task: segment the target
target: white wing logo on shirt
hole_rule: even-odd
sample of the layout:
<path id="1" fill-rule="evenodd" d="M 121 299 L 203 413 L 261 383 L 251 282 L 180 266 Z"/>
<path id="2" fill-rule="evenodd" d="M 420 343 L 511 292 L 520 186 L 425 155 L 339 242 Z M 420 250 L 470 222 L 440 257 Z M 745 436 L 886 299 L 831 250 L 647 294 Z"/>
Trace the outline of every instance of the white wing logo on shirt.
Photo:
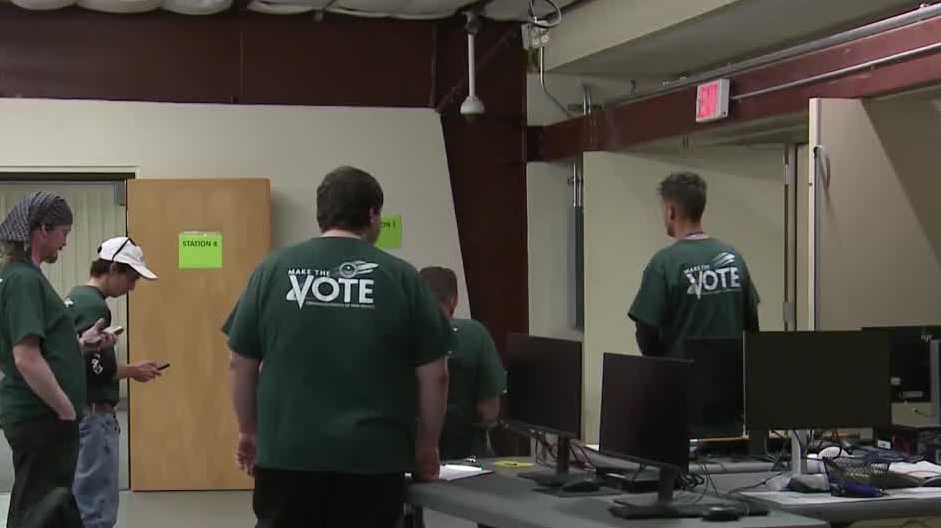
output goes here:
<path id="1" fill-rule="evenodd" d="M 70 298 L 66 298 L 64 301 L 64 305 L 67 307 L 71 307 L 74 306 L 75 302 Z"/>
<path id="2" fill-rule="evenodd" d="M 335 273 L 342 277 L 347 279 L 357 277 L 357 276 L 371 274 L 375 269 L 379 267 L 378 264 L 370 263 L 363 261 L 353 261 L 341 264 L 335 271 Z"/>
<path id="3" fill-rule="evenodd" d="M 729 252 L 723 252 L 716 256 L 712 263 L 712 268 L 721 268 L 729 265 L 735 262 L 736 259 L 734 254 Z"/>

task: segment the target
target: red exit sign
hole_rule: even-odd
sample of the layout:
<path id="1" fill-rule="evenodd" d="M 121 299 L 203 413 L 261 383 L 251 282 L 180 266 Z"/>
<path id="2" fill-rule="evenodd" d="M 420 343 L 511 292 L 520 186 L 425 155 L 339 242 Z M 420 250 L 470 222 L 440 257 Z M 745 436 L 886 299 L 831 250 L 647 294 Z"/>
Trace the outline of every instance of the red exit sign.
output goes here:
<path id="1" fill-rule="evenodd" d="M 730 88 L 730 83 L 729 79 L 719 79 L 698 85 L 697 90 L 696 113 L 696 122 L 701 123 L 719 120 L 728 117 L 729 110 Z"/>

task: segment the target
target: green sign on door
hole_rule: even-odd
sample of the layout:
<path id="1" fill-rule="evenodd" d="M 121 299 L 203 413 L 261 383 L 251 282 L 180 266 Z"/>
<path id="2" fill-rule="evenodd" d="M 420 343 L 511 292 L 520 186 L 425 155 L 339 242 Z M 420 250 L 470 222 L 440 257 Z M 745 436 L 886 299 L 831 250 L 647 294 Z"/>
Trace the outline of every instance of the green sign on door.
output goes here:
<path id="1" fill-rule="evenodd" d="M 402 247 L 403 227 L 403 220 L 401 215 L 394 215 L 392 216 L 386 216 L 382 217 L 382 228 L 376 246 L 382 249 L 399 249 Z"/>
<path id="2" fill-rule="evenodd" d="M 218 269 L 223 267 L 223 237 L 221 232 L 198 232 L 194 231 L 179 233 L 179 269 Z"/>

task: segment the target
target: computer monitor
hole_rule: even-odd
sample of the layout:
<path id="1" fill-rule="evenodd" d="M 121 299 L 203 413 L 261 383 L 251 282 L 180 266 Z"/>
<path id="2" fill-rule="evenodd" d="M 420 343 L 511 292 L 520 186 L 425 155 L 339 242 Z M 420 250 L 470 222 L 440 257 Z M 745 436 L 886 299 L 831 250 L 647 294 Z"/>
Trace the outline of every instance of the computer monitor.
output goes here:
<path id="1" fill-rule="evenodd" d="M 549 433 L 558 437 L 555 475 L 539 473 L 523 474 L 545 484 L 560 484 L 567 478 L 569 457 L 570 439 L 581 437 L 582 421 L 582 344 L 576 341 L 532 336 L 521 334 L 509 334 L 506 358 L 507 376 L 507 425 L 511 428 L 528 434 Z"/>
<path id="2" fill-rule="evenodd" d="M 745 435 L 744 412 L 744 361 L 743 340 L 739 338 L 696 338 L 687 340 L 685 348 L 688 359 L 692 360 L 689 395 L 689 433 L 691 439 L 741 438 Z"/>
<path id="3" fill-rule="evenodd" d="M 827 331 L 823 332 L 765 332 L 745 335 L 746 426 L 750 429 L 819 429 L 845 427 L 871 427 L 886 426 L 891 423 L 889 340 L 887 335 L 876 333 Z"/>
<path id="4" fill-rule="evenodd" d="M 892 388 L 892 402 L 926 403 L 933 401 L 938 403 L 938 390 L 939 366 L 935 357 L 933 365 L 930 351 L 932 339 L 941 339 L 941 326 L 899 326 L 895 327 L 871 327 L 863 328 L 863 332 L 880 332 L 888 335 L 891 347 L 890 364 Z"/>
<path id="5" fill-rule="evenodd" d="M 606 353 L 603 358 L 602 393 L 599 450 L 603 453 L 623 458 L 660 469 L 659 499 L 665 502 L 671 499 L 675 480 L 679 475 L 687 473 L 689 468 L 688 413 L 688 395 L 692 362 L 688 360 L 623 355 Z"/>

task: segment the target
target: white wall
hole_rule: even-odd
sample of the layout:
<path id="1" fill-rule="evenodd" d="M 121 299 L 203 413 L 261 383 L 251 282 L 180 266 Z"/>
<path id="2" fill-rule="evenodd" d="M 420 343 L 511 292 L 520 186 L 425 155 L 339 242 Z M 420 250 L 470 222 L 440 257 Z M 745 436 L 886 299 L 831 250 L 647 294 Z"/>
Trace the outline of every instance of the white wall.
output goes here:
<path id="1" fill-rule="evenodd" d="M 273 242 L 276 247 L 298 242 L 317 234 L 314 206 L 316 188 L 327 171 L 346 163 L 374 173 L 383 186 L 386 197 L 384 214 L 403 214 L 404 231 L 403 248 L 392 252 L 417 266 L 444 265 L 457 271 L 462 302 L 458 316 L 468 316 L 469 308 L 442 132 L 438 115 L 431 109 L 328 108 L 271 106 L 199 105 L 119 102 L 1 99 L 0 104 L 0 168 L 45 167 L 51 170 L 62 167 L 126 167 L 140 178 L 221 178 L 260 177 L 272 180 Z"/>
<path id="2" fill-rule="evenodd" d="M 917 97 L 870 102 L 822 99 L 816 111 L 812 143 L 822 145 L 829 173 L 829 185 L 816 185 L 819 251 L 816 255 L 819 276 L 817 313 L 819 320 L 818 330 L 852 330 L 867 326 L 937 324 L 941 318 L 941 210 L 937 201 L 941 194 L 941 151 L 938 147 L 941 134 L 941 102 Z"/>
<path id="3" fill-rule="evenodd" d="M 584 411 L 585 435 L 588 440 L 597 439 L 599 423 L 602 357 L 605 352 L 638 354 L 633 326 L 626 314 L 639 287 L 643 270 L 654 253 L 671 242 L 665 234 L 657 186 L 664 177 L 677 170 L 694 170 L 705 178 L 709 187 L 704 226 L 708 233 L 734 245 L 746 259 L 762 298 L 759 313 L 763 329 L 783 329 L 782 310 L 784 284 L 783 229 L 783 146 L 710 148 L 684 153 L 589 153 L 585 155 L 585 249 L 586 269 L 585 292 L 585 356 Z"/>
<path id="4" fill-rule="evenodd" d="M 571 258 L 574 242 L 572 199 L 573 189 L 568 180 L 572 177 L 572 161 L 528 163 L 527 168 L 529 331 L 531 335 L 578 340 L 582 340 L 582 332 L 574 327 L 575 315 L 574 263 Z M 546 81 L 550 91 L 563 105 L 582 104 L 582 83 L 590 84 L 596 102 L 628 91 L 629 83 L 602 78 L 547 74 Z M 527 103 L 528 125 L 542 126 L 565 120 L 569 117 L 547 97 L 536 74 L 528 74 L 527 79 Z"/>
<path id="5" fill-rule="evenodd" d="M 626 317 L 629 305 L 640 284 L 641 272 L 654 252 L 669 243 L 659 216 L 659 203 L 656 199 L 656 185 L 663 178 L 661 166 L 633 156 L 592 151 L 584 156 L 585 188 L 585 315 L 583 405 L 584 438 L 591 443 L 597 441 L 600 423 L 602 363 L 604 353 L 637 353 L 632 325 Z"/>
<path id="6" fill-rule="evenodd" d="M 567 179 L 572 176 L 572 163 L 530 163 L 527 168 L 528 236 L 529 271 L 528 276 L 529 304 L 529 331 L 531 335 L 577 340 L 582 340 L 582 332 L 574 327 L 575 315 L 573 206 L 573 190 Z"/>

